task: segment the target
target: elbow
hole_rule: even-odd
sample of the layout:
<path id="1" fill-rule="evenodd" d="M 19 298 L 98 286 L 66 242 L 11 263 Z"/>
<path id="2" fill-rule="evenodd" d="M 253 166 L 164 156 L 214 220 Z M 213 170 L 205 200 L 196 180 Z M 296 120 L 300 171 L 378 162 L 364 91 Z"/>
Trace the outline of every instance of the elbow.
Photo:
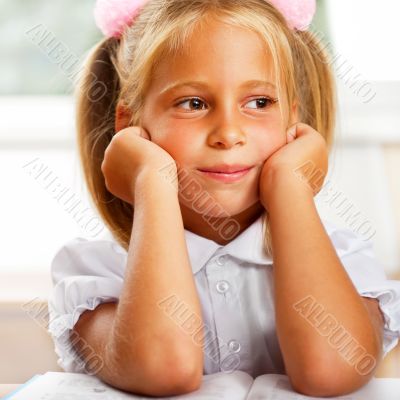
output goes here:
<path id="1" fill-rule="evenodd" d="M 335 386 L 327 377 L 314 376 L 311 374 L 303 374 L 303 376 L 293 377 L 289 377 L 293 389 L 300 394 L 307 396 L 316 397 L 329 397 L 340 396 L 348 393 L 338 385 Z"/>
<path id="2" fill-rule="evenodd" d="M 182 362 L 178 363 L 177 361 L 171 360 L 172 361 L 156 368 L 153 372 L 155 371 L 154 381 L 157 383 L 152 395 L 159 396 L 171 396 L 188 394 L 198 390 L 201 387 L 203 372 L 198 366 L 187 362 Z"/>
<path id="3" fill-rule="evenodd" d="M 140 394 L 159 397 L 170 396 L 174 396 L 188 394 L 197 390 L 200 388 L 202 381 L 202 370 L 196 366 L 187 362 L 180 362 L 176 359 L 172 359 L 167 362 L 160 362 L 155 366 L 144 368 L 143 387 Z M 137 393 L 137 385 L 134 385 L 129 391 Z"/>
<path id="4" fill-rule="evenodd" d="M 203 352 L 201 347 L 186 347 L 181 343 L 177 344 L 174 340 L 170 345 L 157 347 L 158 351 L 153 346 L 152 351 L 147 352 L 146 361 L 149 379 L 157 383 L 153 391 L 152 395 L 157 396 L 172 396 L 186 394 L 193 392 L 199 389 L 202 383 L 203 371 Z"/>
<path id="5" fill-rule="evenodd" d="M 289 376 L 290 383 L 295 391 L 306 396 L 317 397 L 333 397 L 346 395 L 355 391 L 367 383 L 370 379 L 371 375 L 365 376 L 361 376 L 354 370 L 350 372 L 349 368 L 341 366 L 327 368 L 321 367 L 316 367 L 305 369 L 296 376 Z"/>
<path id="6" fill-rule="evenodd" d="M 119 369 L 124 376 L 123 385 L 119 385 L 120 389 L 136 394 L 140 395 L 161 397 L 187 394 L 195 391 L 199 389 L 202 383 L 203 369 L 202 363 L 196 363 L 195 360 L 176 356 L 165 357 L 160 355 L 158 356 L 155 351 L 151 357 L 141 361 L 135 357 L 135 362 L 125 363 L 124 367 Z"/>

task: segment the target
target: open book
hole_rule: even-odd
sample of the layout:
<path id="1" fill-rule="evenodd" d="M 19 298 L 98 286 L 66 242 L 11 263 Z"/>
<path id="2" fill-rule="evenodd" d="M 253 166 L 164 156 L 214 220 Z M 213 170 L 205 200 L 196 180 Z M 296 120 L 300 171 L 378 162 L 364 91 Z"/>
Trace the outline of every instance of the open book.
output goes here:
<path id="1" fill-rule="evenodd" d="M 308 397 L 293 391 L 286 375 L 270 374 L 261 375 L 254 379 L 245 372 L 237 370 L 231 373 L 221 372 L 203 376 L 203 383 L 199 390 L 188 394 L 169 397 L 159 397 L 163 399 L 218 400 L 222 399 L 233 400 L 288 400 L 315 399 L 317 397 Z M 91 375 L 61 372 L 48 372 L 42 375 L 37 375 L 3 399 L 22 400 L 59 400 L 63 399 L 86 400 L 94 399 L 101 400 L 155 399 L 151 397 L 136 395 L 118 390 L 104 383 L 96 377 Z M 336 399 L 351 400 L 400 400 L 400 379 L 373 378 L 367 385 L 357 391 L 345 396 L 336 397 Z"/>

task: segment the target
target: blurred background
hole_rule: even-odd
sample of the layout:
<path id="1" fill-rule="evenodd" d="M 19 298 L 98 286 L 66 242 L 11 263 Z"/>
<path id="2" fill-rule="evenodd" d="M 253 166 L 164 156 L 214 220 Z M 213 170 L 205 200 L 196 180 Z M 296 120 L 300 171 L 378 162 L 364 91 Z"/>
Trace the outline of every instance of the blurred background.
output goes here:
<path id="1" fill-rule="evenodd" d="M 73 87 L 88 51 L 102 36 L 95 26 L 93 16 L 94 0 L 0 0 L 0 180 L 2 187 L 0 214 L 0 383 L 22 383 L 37 373 L 60 370 L 57 365 L 52 342 L 46 331 L 45 305 L 51 288 L 50 263 L 57 249 L 73 237 L 81 236 L 94 240 L 109 235 L 89 199 L 82 179 L 75 143 Z M 339 93 L 339 108 L 335 146 L 331 155 L 330 170 L 323 189 L 315 199 L 321 216 L 341 226 L 349 228 L 374 244 L 374 252 L 390 278 L 400 280 L 400 54 L 397 49 L 398 45 L 397 19 L 400 14 L 400 3 L 394 0 L 381 0 L 378 6 L 373 0 L 319 0 L 318 13 L 311 28 L 331 54 Z M 398 346 L 386 357 L 376 376 L 400 377 L 400 351 Z M 28 310 L 36 310 L 34 318 Z"/>

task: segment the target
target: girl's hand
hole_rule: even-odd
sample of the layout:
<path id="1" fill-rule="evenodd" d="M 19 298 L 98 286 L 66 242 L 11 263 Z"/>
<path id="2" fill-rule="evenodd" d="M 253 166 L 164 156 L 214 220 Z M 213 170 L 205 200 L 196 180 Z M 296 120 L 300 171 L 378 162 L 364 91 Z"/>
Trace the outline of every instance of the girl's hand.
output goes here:
<path id="1" fill-rule="evenodd" d="M 101 169 L 105 178 L 106 189 L 119 198 L 133 205 L 134 205 L 134 195 L 136 180 L 139 174 L 143 171 L 150 171 L 160 174 L 160 179 L 170 180 L 170 185 L 176 185 L 177 166 L 172 156 L 155 143 L 151 142 L 149 133 L 143 128 L 137 126 L 124 129 L 115 134 L 105 151 L 104 159 L 101 165 Z"/>
<path id="2" fill-rule="evenodd" d="M 297 123 L 290 128 L 287 132 L 287 144 L 274 153 L 265 161 L 260 178 L 260 200 L 264 207 L 268 209 L 269 200 L 274 190 L 273 179 L 282 179 L 284 176 L 285 183 L 303 186 L 313 197 L 319 192 L 322 186 L 328 170 L 328 151 L 325 140 L 321 134 L 308 125 L 303 123 Z"/>

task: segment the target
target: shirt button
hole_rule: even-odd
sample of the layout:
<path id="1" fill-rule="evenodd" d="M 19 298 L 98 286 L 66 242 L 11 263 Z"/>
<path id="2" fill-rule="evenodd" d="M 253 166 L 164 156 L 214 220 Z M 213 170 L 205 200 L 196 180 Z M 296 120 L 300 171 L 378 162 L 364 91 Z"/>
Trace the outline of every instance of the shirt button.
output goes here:
<path id="1" fill-rule="evenodd" d="M 238 341 L 234 340 L 230 340 L 228 344 L 228 347 L 230 351 L 234 353 L 238 353 L 240 351 L 241 347 L 240 343 Z"/>
<path id="2" fill-rule="evenodd" d="M 216 290 L 220 293 L 224 293 L 229 290 L 229 286 L 230 286 L 228 282 L 223 280 L 224 281 L 218 281 L 216 285 Z"/>
<path id="3" fill-rule="evenodd" d="M 220 266 L 224 265 L 226 261 L 226 257 L 224 256 L 220 256 L 216 261 L 216 263 Z"/>

